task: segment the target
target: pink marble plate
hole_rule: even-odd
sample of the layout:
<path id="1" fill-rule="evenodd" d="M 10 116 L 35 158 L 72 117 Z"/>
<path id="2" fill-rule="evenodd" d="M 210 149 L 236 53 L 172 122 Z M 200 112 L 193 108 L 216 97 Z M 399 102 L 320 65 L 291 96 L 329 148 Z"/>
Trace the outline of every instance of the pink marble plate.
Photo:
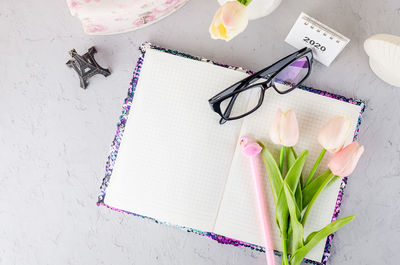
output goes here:
<path id="1" fill-rule="evenodd" d="M 184 5 L 189 0 L 67 0 L 68 6 L 72 15 L 77 17 L 81 20 L 85 33 L 95 35 L 104 35 L 122 33 L 138 29 L 151 24 L 169 15 Z"/>

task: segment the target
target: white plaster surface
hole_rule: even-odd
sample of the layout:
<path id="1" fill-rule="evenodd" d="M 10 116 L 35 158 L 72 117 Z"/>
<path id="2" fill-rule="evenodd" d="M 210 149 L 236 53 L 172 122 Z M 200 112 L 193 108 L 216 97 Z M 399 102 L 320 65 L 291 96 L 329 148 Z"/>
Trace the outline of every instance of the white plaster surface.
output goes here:
<path id="1" fill-rule="evenodd" d="M 249 23 L 248 30 L 230 42 L 210 40 L 208 26 L 218 5 L 216 1 L 191 0 L 184 8 L 160 22 L 135 32 L 110 36 L 89 36 L 84 34 L 78 20 L 69 14 L 65 1 L 28 1 L 0 0 L 0 261 L 0 265 L 91 264 L 123 265 L 128 264 L 207 264 L 212 265 L 249 264 L 265 264 L 263 254 L 247 249 L 218 244 L 210 239 L 109 210 L 95 205 L 110 144 L 115 133 L 116 125 L 138 55 L 138 45 L 147 40 L 160 45 L 177 49 L 196 55 L 202 55 L 215 60 L 256 70 L 295 50 L 283 41 L 301 10 L 317 18 L 350 38 L 350 44 L 329 68 L 316 63 L 313 72 L 306 85 L 366 100 L 367 106 L 359 138 L 366 150 L 356 171 L 350 178 L 345 193 L 341 216 L 357 213 L 355 221 L 338 232 L 335 237 L 329 264 L 399 264 L 400 253 L 400 89 L 385 84 L 370 71 L 366 54 L 363 50 L 363 41 L 372 34 L 381 33 L 400 34 L 400 1 L 353 0 L 305 1 L 284 0 L 278 9 L 269 16 Z M 113 74 L 107 78 L 97 76 L 91 79 L 87 91 L 80 88 L 76 74 L 65 65 L 69 50 L 75 47 L 80 54 L 93 44 L 98 48 L 97 60 L 103 65 L 111 67 Z"/>

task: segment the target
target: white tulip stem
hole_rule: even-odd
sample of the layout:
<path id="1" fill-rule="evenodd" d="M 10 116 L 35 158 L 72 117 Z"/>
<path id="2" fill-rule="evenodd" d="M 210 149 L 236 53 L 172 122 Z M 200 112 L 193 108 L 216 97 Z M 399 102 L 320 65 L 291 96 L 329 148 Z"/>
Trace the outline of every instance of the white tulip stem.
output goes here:
<path id="1" fill-rule="evenodd" d="M 324 148 L 323 148 L 313 167 L 305 183 L 303 188 L 307 186 L 311 181 L 323 158 L 327 150 Z"/>
<path id="2" fill-rule="evenodd" d="M 281 147 L 280 155 L 279 164 L 279 168 L 282 175 L 283 175 L 283 167 L 285 154 L 286 150 L 286 148 L 283 144 Z"/>

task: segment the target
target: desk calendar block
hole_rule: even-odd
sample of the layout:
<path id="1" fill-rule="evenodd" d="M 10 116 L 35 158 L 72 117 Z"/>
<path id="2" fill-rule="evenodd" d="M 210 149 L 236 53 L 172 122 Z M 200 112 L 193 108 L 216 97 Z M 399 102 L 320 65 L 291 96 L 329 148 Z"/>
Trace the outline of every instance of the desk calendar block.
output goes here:
<path id="1" fill-rule="evenodd" d="M 306 46 L 312 48 L 314 54 L 314 58 L 326 66 L 329 66 L 332 62 L 350 41 L 351 40 L 341 34 L 304 13 L 301 13 L 288 35 L 285 40 L 289 44 L 299 49 Z"/>

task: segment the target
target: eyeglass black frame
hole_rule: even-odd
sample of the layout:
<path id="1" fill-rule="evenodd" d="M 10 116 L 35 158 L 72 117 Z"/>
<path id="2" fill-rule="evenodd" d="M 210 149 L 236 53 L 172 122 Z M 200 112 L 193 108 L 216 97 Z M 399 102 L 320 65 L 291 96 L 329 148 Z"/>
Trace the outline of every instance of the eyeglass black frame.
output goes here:
<path id="1" fill-rule="evenodd" d="M 300 85 L 310 75 L 313 61 L 313 54 L 310 48 L 305 47 L 285 57 L 271 65 L 236 83 L 209 99 L 209 103 L 212 109 L 221 116 L 220 124 L 224 124 L 227 120 L 234 120 L 242 118 L 256 111 L 263 103 L 265 91 L 272 86 L 278 94 L 286 94 L 292 91 Z M 280 91 L 273 82 L 274 77 L 278 75 L 281 71 L 294 62 L 302 57 L 306 57 L 309 67 L 308 71 L 304 78 L 293 87 L 285 91 Z M 262 88 L 259 101 L 255 108 L 244 114 L 234 117 L 230 117 L 233 106 L 239 93 L 258 86 Z M 221 110 L 221 103 L 226 99 L 232 97 L 224 113 Z M 267 80 L 253 85 L 253 83 L 262 78 Z"/>

